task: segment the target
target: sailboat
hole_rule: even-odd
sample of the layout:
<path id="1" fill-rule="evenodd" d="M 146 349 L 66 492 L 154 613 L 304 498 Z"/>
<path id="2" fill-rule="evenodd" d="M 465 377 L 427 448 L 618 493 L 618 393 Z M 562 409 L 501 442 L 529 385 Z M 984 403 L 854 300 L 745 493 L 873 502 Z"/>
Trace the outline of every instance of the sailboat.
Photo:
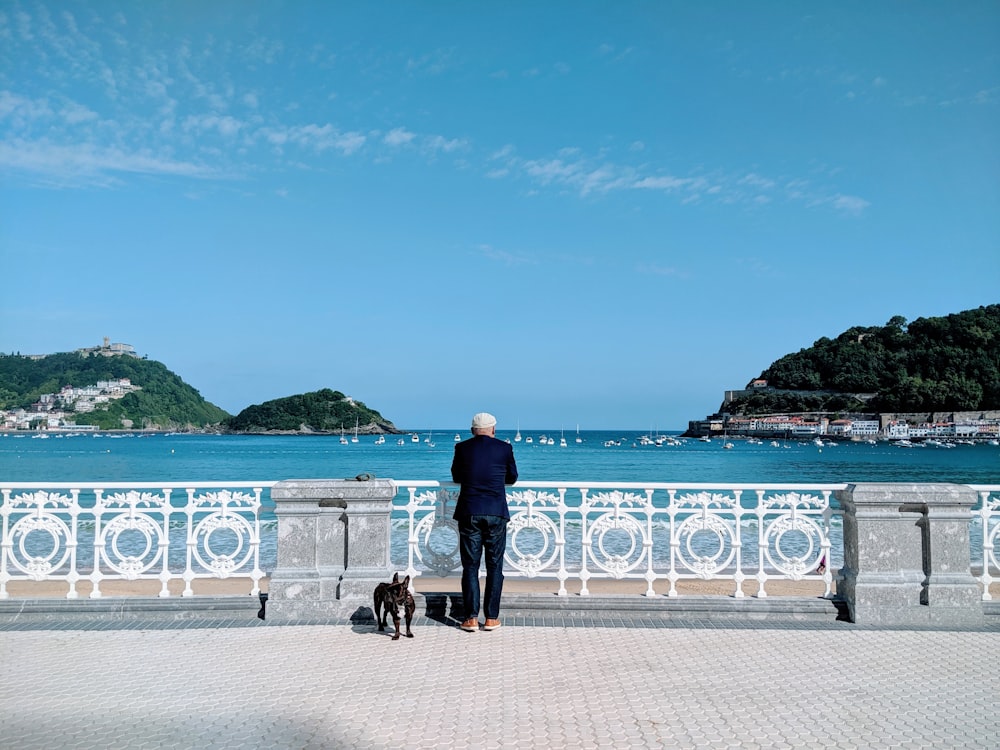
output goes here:
<path id="1" fill-rule="evenodd" d="M 519 428 L 519 420 L 518 422 L 517 431 L 515 436 L 514 438 L 514 442 L 521 442 L 522 438 Z"/>
<path id="2" fill-rule="evenodd" d="M 580 437 L 579 424 L 577 424 L 576 431 L 576 436 L 575 441 L 578 445 L 579 444 L 583 442 L 582 438 Z"/>
<path id="3" fill-rule="evenodd" d="M 354 434 L 350 441 L 353 443 L 359 443 L 358 433 L 359 423 L 359 419 L 360 418 L 356 417 L 356 422 Z"/>
<path id="4" fill-rule="evenodd" d="M 560 447 L 567 447 L 567 442 L 564 436 L 564 431 L 561 429 Z"/>
<path id="5" fill-rule="evenodd" d="M 342 427 L 341 430 L 341 435 L 339 439 L 340 444 L 344 445 L 348 444 L 348 440 L 347 439 L 344 435 L 344 431 Z"/>

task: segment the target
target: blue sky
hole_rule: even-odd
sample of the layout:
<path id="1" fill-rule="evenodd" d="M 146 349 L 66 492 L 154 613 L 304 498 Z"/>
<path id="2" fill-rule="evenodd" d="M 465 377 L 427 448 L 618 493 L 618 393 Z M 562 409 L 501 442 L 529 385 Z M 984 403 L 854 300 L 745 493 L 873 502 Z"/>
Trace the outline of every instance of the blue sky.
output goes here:
<path id="1" fill-rule="evenodd" d="M 1000 283 L 1000 8 L 996 2 L 503 2 L 40 2 L 0 1 L 0 352 L 45 353 L 98 345 L 105 335 L 165 364 L 214 403 L 233 413 L 262 401 L 331 386 L 363 401 L 403 428 L 456 428 L 482 408 L 498 414 L 501 428 L 676 430 L 718 408 L 725 389 L 740 388 L 775 359 L 853 326 L 953 313 L 998 301 Z"/>

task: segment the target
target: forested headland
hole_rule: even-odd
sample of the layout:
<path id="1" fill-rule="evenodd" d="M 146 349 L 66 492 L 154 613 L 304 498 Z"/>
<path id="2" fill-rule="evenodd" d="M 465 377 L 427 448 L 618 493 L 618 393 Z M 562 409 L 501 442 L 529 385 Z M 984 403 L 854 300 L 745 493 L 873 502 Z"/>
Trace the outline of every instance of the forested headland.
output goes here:
<path id="1" fill-rule="evenodd" d="M 101 429 L 121 429 L 130 423 L 137 427 L 157 427 L 163 429 L 199 428 L 222 423 L 230 417 L 226 411 L 207 401 L 193 388 L 159 362 L 127 355 L 105 356 L 69 352 L 37 357 L 13 355 L 0 355 L 0 410 L 33 409 L 34 404 L 44 402 L 46 409 L 35 411 L 41 419 L 54 412 L 64 414 L 67 421 L 80 425 L 94 425 Z M 112 398 L 90 411 L 77 411 L 73 405 L 63 406 L 57 396 L 64 387 L 88 388 L 102 381 L 116 381 L 125 378 L 138 388 L 119 398 Z"/>
<path id="2" fill-rule="evenodd" d="M 834 338 L 822 337 L 811 346 L 777 359 L 720 409 L 731 414 L 753 414 L 823 412 L 908 412 L 983 411 L 1000 409 L 1000 303 L 940 317 L 919 318 L 909 323 L 901 316 L 892 317 L 884 326 L 850 328 Z"/>

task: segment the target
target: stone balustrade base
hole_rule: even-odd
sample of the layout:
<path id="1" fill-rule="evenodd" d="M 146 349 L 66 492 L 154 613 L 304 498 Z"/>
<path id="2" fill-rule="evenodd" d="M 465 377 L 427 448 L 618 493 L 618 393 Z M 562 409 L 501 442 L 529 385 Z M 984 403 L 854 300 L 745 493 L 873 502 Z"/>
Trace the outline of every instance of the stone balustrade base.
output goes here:
<path id="1" fill-rule="evenodd" d="M 203 596 L 187 598 L 130 597 L 76 600 L 54 598 L 0 600 L 0 630 L 21 629 L 107 629 L 145 627 L 250 627 L 354 622 L 368 624 L 374 623 L 371 607 L 356 603 L 315 609 L 295 618 L 274 616 L 269 602 L 248 596 Z M 827 627 L 838 624 L 850 626 L 844 601 L 809 597 L 736 598 L 727 596 L 644 597 L 640 596 L 578 596 L 562 597 L 546 594 L 504 594 L 500 616 L 509 622 L 522 621 L 571 626 L 584 622 L 639 627 L 645 622 L 718 622 L 721 628 L 736 620 L 746 623 Z M 417 617 L 441 623 L 457 623 L 456 614 L 461 605 L 461 595 L 451 592 L 415 594 Z M 929 620 L 909 626 L 915 629 L 990 629 L 1000 626 L 1000 601 L 982 602 L 983 621 L 963 626 Z M 901 624 L 883 627 L 908 629 Z M 258 618 L 263 606 L 265 619 Z M 865 627 L 880 628 L 876 623 Z"/>

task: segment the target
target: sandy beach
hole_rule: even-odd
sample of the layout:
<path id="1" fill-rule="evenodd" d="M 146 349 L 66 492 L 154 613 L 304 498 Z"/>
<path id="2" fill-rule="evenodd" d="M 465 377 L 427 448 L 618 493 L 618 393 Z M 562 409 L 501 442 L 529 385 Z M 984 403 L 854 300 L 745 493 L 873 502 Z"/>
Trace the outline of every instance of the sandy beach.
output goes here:
<path id="1" fill-rule="evenodd" d="M 248 577 L 235 577 L 226 579 L 200 579 L 191 584 L 195 596 L 231 596 L 250 595 L 252 583 Z M 59 581 L 11 581 L 7 587 L 10 599 L 51 598 L 64 598 L 68 589 L 67 584 Z M 101 597 L 158 597 L 160 589 L 159 581 L 125 581 L 110 580 L 100 583 Z M 821 581 L 768 580 L 765 591 L 769 597 L 821 597 L 825 591 Z M 732 596 L 736 585 L 730 580 L 685 580 L 678 582 L 676 588 L 680 596 Z M 589 583 L 589 595 L 642 596 L 646 590 L 645 581 L 593 579 Z M 508 577 L 503 584 L 505 593 L 516 594 L 557 595 L 558 581 L 550 579 L 529 579 Z M 461 585 L 459 577 L 417 577 L 413 588 L 419 593 L 460 593 Z M 90 598 L 92 584 L 88 581 L 80 581 L 77 585 L 78 599 Z M 183 581 L 172 581 L 168 586 L 171 596 L 181 597 L 184 588 Z M 746 596 L 755 596 L 758 591 L 757 581 L 744 581 L 743 591 Z M 579 596 L 580 581 L 569 580 L 565 585 L 569 596 Z M 666 595 L 670 584 L 664 580 L 653 583 L 656 595 Z M 990 590 L 993 600 L 1000 600 L 1000 581 L 991 584 Z M 265 578 L 260 581 L 260 591 L 267 593 L 269 580 Z M 836 594 L 836 581 L 832 590 Z"/>
<path id="2" fill-rule="evenodd" d="M 252 588 L 252 581 L 244 576 L 226 579 L 200 579 L 191 583 L 195 595 L 219 596 L 249 594 Z M 64 597 L 68 589 L 66 583 L 58 581 L 14 581 L 7 584 L 11 598 L 39 598 Z M 147 580 L 133 581 L 108 580 L 101 583 L 100 588 L 103 597 L 142 596 L 158 597 L 161 586 L 159 582 Z M 822 583 L 815 581 L 792 581 L 774 580 L 767 583 L 768 596 L 822 596 L 824 589 Z M 647 589 L 644 581 L 591 579 L 589 589 L 591 595 L 643 595 Z M 504 583 L 504 591 L 508 593 L 558 594 L 558 581 L 550 579 L 528 579 L 507 577 Z M 700 581 L 679 581 L 676 588 L 681 595 L 732 595 L 735 583 L 724 580 Z M 414 581 L 414 589 L 419 593 L 461 592 L 461 583 L 458 577 L 439 578 L 421 576 Z M 80 598 L 88 598 L 92 590 L 90 581 L 79 581 L 76 588 Z M 184 581 L 171 581 L 167 586 L 172 596 L 181 596 L 184 589 Z M 749 596 L 757 593 L 757 581 L 746 581 L 743 587 L 744 593 Z M 569 580 L 566 585 L 569 595 L 579 595 L 580 581 Z M 666 581 L 654 583 L 654 592 L 665 596 L 670 587 Z M 263 578 L 260 587 L 262 592 L 268 592 L 268 578 Z"/>

